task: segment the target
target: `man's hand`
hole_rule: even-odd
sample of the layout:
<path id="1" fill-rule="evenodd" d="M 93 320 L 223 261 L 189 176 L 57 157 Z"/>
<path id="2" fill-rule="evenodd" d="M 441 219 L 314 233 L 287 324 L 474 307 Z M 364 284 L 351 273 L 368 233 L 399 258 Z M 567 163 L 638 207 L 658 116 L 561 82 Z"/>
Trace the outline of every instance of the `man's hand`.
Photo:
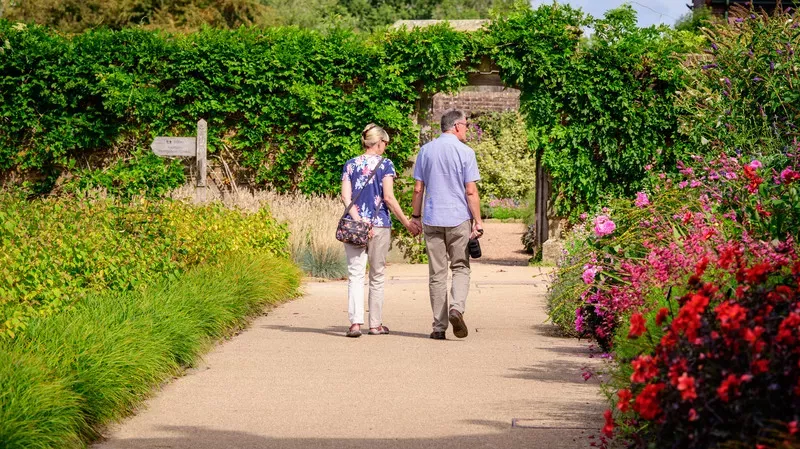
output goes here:
<path id="1" fill-rule="evenodd" d="M 475 221 L 472 228 L 472 232 L 470 238 L 474 238 L 478 239 L 481 238 L 484 232 L 482 224 L 483 223 L 479 221 Z"/>
<path id="2" fill-rule="evenodd" d="M 412 218 L 409 225 L 409 231 L 413 234 L 411 235 L 415 236 L 419 235 L 422 231 L 422 226 L 421 219 L 419 218 Z"/>

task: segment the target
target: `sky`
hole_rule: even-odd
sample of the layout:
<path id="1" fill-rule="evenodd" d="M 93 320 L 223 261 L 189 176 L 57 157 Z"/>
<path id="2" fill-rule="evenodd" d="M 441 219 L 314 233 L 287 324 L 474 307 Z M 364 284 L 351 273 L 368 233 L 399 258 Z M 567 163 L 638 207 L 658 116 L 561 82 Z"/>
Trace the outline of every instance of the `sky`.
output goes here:
<path id="1" fill-rule="evenodd" d="M 558 2 L 568 4 L 575 8 L 579 8 L 597 18 L 602 17 L 605 11 L 615 8 L 625 3 L 629 3 L 638 13 L 639 26 L 644 27 L 661 23 L 668 25 L 674 25 L 678 18 L 690 11 L 686 6 L 691 0 L 581 0 L 558 0 Z M 542 4 L 550 4 L 553 0 L 532 0 L 531 3 L 534 8 Z"/>

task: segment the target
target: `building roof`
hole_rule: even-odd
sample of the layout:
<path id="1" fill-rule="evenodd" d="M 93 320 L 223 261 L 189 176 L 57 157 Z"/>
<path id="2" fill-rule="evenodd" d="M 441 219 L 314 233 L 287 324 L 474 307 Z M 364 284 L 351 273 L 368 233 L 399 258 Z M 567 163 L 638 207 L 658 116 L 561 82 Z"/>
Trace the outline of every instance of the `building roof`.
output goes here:
<path id="1" fill-rule="evenodd" d="M 400 20 L 394 23 L 391 28 L 396 29 L 405 27 L 410 29 L 417 28 L 422 28 L 441 23 L 448 22 L 452 28 L 458 31 L 470 32 L 480 30 L 485 25 L 489 23 L 490 19 L 477 19 L 473 20 Z"/>
<path id="2" fill-rule="evenodd" d="M 715 10 L 726 10 L 732 6 L 737 4 L 747 6 L 751 3 L 757 10 L 762 8 L 768 10 L 773 10 L 776 6 L 778 2 L 775 0 L 693 0 L 693 6 L 696 8 L 704 6 L 709 7 Z M 782 3 L 784 8 L 795 4 L 800 3 L 796 0 L 783 0 Z"/>

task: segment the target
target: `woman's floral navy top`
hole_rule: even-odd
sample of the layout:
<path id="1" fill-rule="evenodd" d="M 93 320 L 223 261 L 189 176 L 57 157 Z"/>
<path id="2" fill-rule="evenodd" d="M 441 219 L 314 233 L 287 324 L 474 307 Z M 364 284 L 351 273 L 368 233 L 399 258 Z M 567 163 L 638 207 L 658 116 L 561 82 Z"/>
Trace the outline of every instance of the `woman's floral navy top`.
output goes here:
<path id="1" fill-rule="evenodd" d="M 368 185 L 365 185 L 372 171 L 381 159 L 381 156 L 365 154 L 347 161 L 343 168 L 342 180 L 349 178 L 353 190 L 351 198 L 355 198 L 360 190 L 364 189 L 355 205 L 361 217 L 370 219 L 374 227 L 392 227 L 389 212 L 383 199 L 383 188 L 382 181 L 384 177 L 389 176 L 396 177 L 396 170 L 391 160 L 384 158 L 375 175 Z M 351 218 L 348 213 L 347 218 Z"/>

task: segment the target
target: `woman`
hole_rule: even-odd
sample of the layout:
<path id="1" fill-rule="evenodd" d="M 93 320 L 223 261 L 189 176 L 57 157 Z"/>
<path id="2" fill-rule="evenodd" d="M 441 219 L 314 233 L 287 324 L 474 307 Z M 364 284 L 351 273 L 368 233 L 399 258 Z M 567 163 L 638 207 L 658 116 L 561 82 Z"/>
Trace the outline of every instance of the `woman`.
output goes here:
<path id="1" fill-rule="evenodd" d="M 367 262 L 369 262 L 369 334 L 373 335 L 388 334 L 389 330 L 382 322 L 382 311 L 384 296 L 384 271 L 391 238 L 391 222 L 389 210 L 411 231 L 413 226 L 402 210 L 393 193 L 393 183 L 396 176 L 396 170 L 391 160 L 382 157 L 389 140 L 389 135 L 382 127 L 369 123 L 362 132 L 361 139 L 364 154 L 350 160 L 344 165 L 341 189 L 341 199 L 346 207 L 351 204 L 351 200 L 358 195 L 357 200 L 348 211 L 348 218 L 370 222 L 374 225 L 367 248 L 344 243 L 348 263 L 348 281 L 349 317 L 351 325 L 346 335 L 350 337 L 359 337 L 364 320 L 364 279 Z"/>

